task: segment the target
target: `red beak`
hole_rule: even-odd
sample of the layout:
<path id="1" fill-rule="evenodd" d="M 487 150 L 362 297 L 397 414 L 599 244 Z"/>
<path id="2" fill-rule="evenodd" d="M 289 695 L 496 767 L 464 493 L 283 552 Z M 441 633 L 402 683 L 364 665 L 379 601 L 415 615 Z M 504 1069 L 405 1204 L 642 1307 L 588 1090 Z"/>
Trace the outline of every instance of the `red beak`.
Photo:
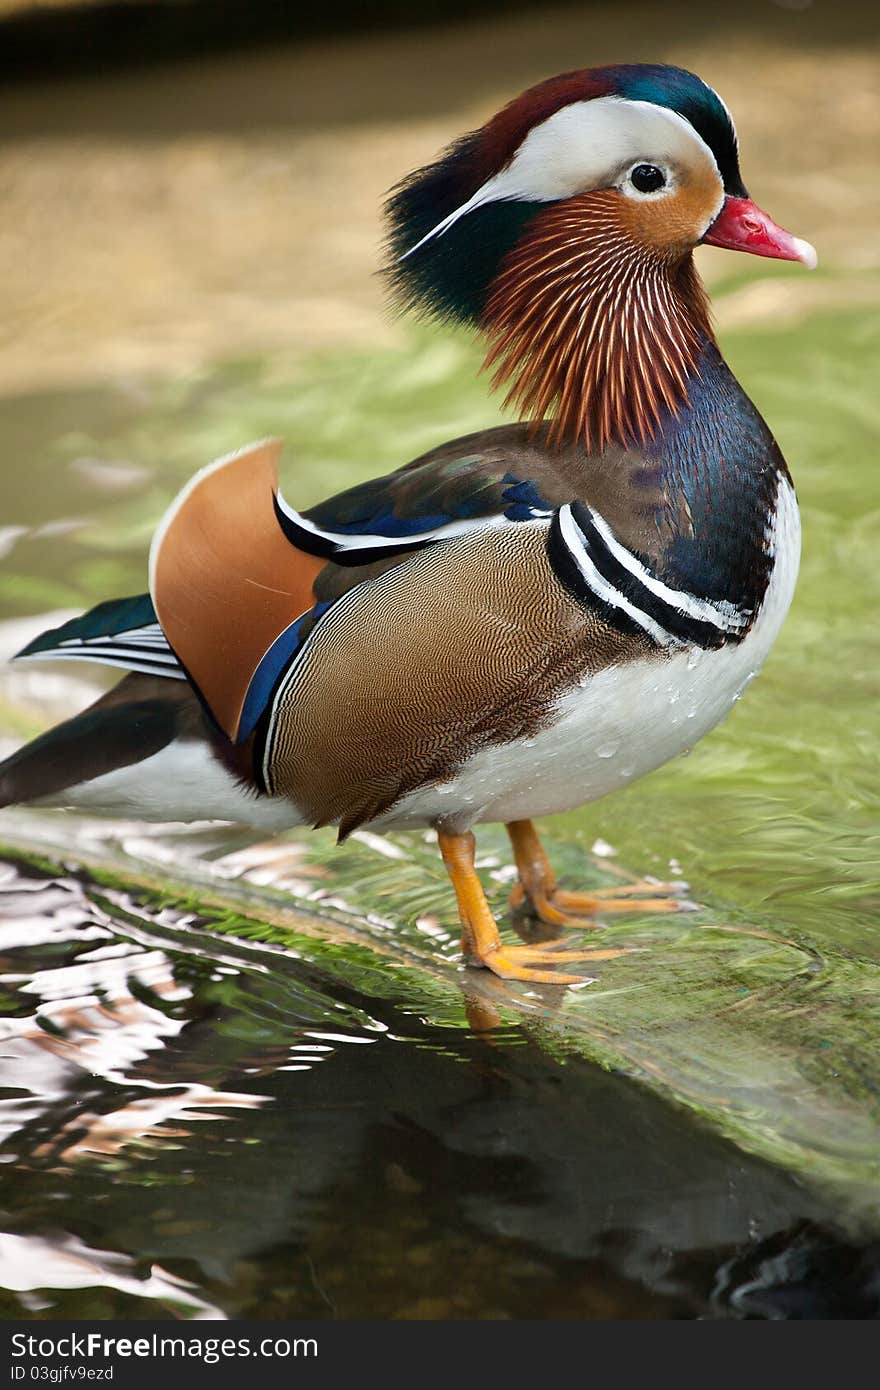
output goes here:
<path id="1" fill-rule="evenodd" d="M 728 249 L 738 250 L 766 257 L 800 261 L 810 269 L 814 269 L 818 262 L 817 253 L 811 244 L 794 236 L 778 225 L 750 199 L 731 196 L 727 196 L 719 214 L 703 238 L 704 243 Z"/>

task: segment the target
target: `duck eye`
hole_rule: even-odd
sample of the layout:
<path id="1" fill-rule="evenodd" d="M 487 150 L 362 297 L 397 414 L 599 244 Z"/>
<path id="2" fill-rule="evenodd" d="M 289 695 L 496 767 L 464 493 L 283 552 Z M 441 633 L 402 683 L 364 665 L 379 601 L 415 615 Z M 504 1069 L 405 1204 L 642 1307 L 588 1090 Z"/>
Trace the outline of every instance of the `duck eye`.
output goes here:
<path id="1" fill-rule="evenodd" d="M 642 193 L 652 193 L 664 187 L 666 178 L 662 170 L 653 164 L 639 164 L 633 168 L 630 174 L 630 181 L 636 190 Z"/>

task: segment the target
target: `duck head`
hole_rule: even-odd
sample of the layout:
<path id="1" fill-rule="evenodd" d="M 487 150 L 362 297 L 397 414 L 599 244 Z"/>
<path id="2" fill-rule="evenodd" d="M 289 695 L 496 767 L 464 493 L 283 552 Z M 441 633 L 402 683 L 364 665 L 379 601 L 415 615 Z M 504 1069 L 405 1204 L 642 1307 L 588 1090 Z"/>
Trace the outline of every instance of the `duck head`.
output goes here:
<path id="1" fill-rule="evenodd" d="M 579 439 L 589 448 L 646 443 L 687 402 L 687 384 L 711 331 L 706 298 L 691 258 L 700 243 L 816 265 L 814 248 L 781 228 L 750 199 L 741 179 L 734 121 L 720 97 L 694 74 L 666 65 L 629 65 L 576 71 L 537 84 L 392 191 L 388 204 L 390 279 L 404 303 L 437 316 L 476 325 L 488 338 L 487 366 L 524 416 L 538 422 L 552 410 L 550 440 Z"/>

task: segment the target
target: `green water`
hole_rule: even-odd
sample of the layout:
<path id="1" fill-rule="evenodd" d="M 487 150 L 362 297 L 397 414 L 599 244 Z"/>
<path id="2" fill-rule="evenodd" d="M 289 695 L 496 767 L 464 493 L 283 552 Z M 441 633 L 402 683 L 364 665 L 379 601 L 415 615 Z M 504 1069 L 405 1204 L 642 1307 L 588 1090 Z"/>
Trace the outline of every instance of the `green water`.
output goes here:
<path id="1" fill-rule="evenodd" d="M 7 1098 L 10 1230 L 38 1240 L 50 1229 L 130 1260 L 135 1279 L 157 1258 L 210 1307 L 265 1316 L 691 1316 L 713 1310 L 773 1317 L 773 1307 L 738 1303 L 734 1289 L 782 1249 L 821 1286 L 823 1259 L 853 1251 L 879 1227 L 877 1013 L 880 1001 L 876 747 L 878 566 L 875 464 L 880 326 L 873 311 L 841 310 L 724 334 L 726 356 L 773 427 L 798 486 L 804 521 L 803 569 L 793 609 L 765 671 L 725 724 L 688 756 L 606 801 L 547 823 L 549 845 L 571 887 L 620 873 L 684 876 L 701 912 L 602 928 L 599 943 L 640 945 L 645 953 L 606 963 L 596 984 L 583 991 L 525 990 L 458 967 L 452 899 L 432 844 L 397 836 L 390 859 L 367 840 L 336 852 L 328 835 L 291 840 L 287 861 L 250 858 L 233 831 L 159 835 L 10 812 L 0 815 L 0 843 L 41 849 L 49 867 L 11 869 L 4 1005 L 23 1049 Z M 0 566 L 0 634 L 24 641 L 22 618 L 142 589 L 150 532 L 179 484 L 209 459 L 269 433 L 286 438 L 285 494 L 299 506 L 392 467 L 439 442 L 497 420 L 467 339 L 414 330 L 407 352 L 228 362 L 189 380 L 120 382 L 72 395 L 32 396 L 0 404 L 7 487 L 0 525 L 10 528 Z M 59 1100 L 35 1065 L 33 1037 L 66 989 L 103 999 L 115 1028 L 138 1005 L 184 1025 L 172 1035 L 158 1026 L 141 1056 L 90 1072 L 89 1041 L 101 1031 L 78 1010 L 56 1022 L 82 1072 Z M 127 1141 L 121 1119 L 105 1154 L 68 1144 L 74 1111 L 126 1116 L 158 1078 L 169 1088 L 202 1087 L 210 1115 L 195 1125 L 155 1115 Z M 83 697 L 68 668 L 46 666 L 0 684 L 0 736 L 25 737 Z M 101 1293 L 9 1294 L 72 1315 L 146 1305 L 96 1258 Z M 134 953 L 123 996 L 82 957 L 84 921 L 108 944 Z M 509 856 L 501 833 L 490 827 L 479 838 L 491 901 L 503 914 Z M 329 1044 L 333 1064 L 290 1059 L 328 1017 L 372 1047 Z M 243 1232 L 224 1158 L 234 1154 L 235 1181 L 264 1214 Z M 50 866 L 99 865 L 101 888 Z M 165 982 L 159 991 L 137 979 L 144 951 Z M 27 900 L 38 941 L 16 927 Z M 216 1112 L 209 1093 L 239 1096 Z M 372 1258 L 376 1296 L 363 1292 Z"/>

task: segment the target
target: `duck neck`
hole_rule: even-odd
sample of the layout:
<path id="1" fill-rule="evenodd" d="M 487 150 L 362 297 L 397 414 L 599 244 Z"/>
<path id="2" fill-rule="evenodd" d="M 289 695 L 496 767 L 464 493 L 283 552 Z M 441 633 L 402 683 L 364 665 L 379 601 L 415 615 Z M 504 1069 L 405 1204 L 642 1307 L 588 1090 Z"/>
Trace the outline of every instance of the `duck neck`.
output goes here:
<path id="1" fill-rule="evenodd" d="M 506 258 L 488 296 L 482 322 L 490 343 L 484 366 L 493 371 L 493 387 L 507 387 L 506 402 L 537 423 L 552 414 L 548 436 L 550 443 L 579 442 L 591 451 L 648 444 L 688 402 L 689 385 L 704 347 L 713 341 L 707 299 L 687 246 L 650 245 L 636 239 L 621 217 L 619 195 L 604 191 L 550 206 L 535 219 Z"/>
<path id="2" fill-rule="evenodd" d="M 643 451 L 645 469 L 658 480 L 658 509 L 654 524 L 665 537 L 665 568 L 681 587 L 755 611 L 768 583 L 770 564 L 766 541 L 777 505 L 780 483 L 791 481 L 785 461 L 767 424 L 735 378 L 714 341 L 705 341 L 688 384 L 687 401 Z"/>

